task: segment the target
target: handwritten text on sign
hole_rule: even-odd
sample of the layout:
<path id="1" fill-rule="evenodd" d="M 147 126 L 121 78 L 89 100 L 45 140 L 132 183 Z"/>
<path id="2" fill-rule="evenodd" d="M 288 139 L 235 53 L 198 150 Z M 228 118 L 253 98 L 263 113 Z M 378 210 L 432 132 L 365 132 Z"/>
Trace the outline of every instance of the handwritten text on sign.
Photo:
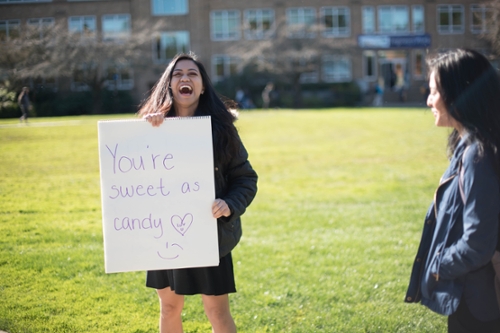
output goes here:
<path id="1" fill-rule="evenodd" d="M 153 127 L 145 120 L 103 121 L 98 123 L 102 206 L 106 273 L 130 271 L 167 269 L 218 265 L 217 224 L 211 213 L 211 208 L 214 198 L 213 164 L 211 126 L 209 117 L 167 119 L 160 127 Z"/>

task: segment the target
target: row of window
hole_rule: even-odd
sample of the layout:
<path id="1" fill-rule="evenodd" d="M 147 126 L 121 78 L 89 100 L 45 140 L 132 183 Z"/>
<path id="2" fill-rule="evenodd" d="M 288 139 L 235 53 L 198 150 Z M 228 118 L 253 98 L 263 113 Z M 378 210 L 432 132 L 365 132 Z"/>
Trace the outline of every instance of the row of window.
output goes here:
<path id="1" fill-rule="evenodd" d="M 325 82 L 347 82 L 352 80 L 351 61 L 350 56 L 340 55 L 326 55 L 322 57 L 321 74 L 321 80 Z M 237 57 L 233 57 L 226 55 L 214 55 L 212 58 L 212 79 L 216 82 L 237 73 L 239 60 Z M 312 72 L 308 73 L 303 73 L 301 80 L 304 83 L 314 83 L 319 81 L 319 76 L 318 72 Z"/>
<path id="2" fill-rule="evenodd" d="M 317 30 L 321 30 L 324 36 L 346 37 L 350 35 L 350 9 L 347 7 L 325 7 L 320 9 L 321 23 L 320 27 L 316 25 L 316 9 L 309 7 L 302 7 L 298 8 L 288 8 L 286 11 L 286 25 L 289 38 L 311 37 L 315 36 Z M 276 27 L 275 13 L 273 9 L 249 9 L 244 11 L 243 24 L 246 39 L 263 39 L 270 38 L 274 35 Z M 240 23 L 241 19 L 239 10 L 217 10 L 211 12 L 210 16 L 211 26 L 211 34 L 212 40 L 239 40 L 241 37 Z"/>
<path id="3" fill-rule="evenodd" d="M 159 32 L 153 39 L 153 59 L 157 62 L 167 62 L 180 52 L 186 52 L 190 50 L 190 40 L 188 31 L 176 31 L 174 32 Z M 128 36 L 130 32 L 130 14 L 118 14 L 114 15 L 102 15 L 102 31 L 104 40 L 111 40 Z M 68 27 L 70 32 L 81 35 L 86 38 L 95 38 L 97 29 L 95 16 L 72 16 L 68 18 Z M 10 38 L 14 38 L 19 37 L 21 28 L 21 20 L 0 20 L 0 41 L 4 41 Z M 28 26 L 34 28 L 42 36 L 46 28 L 55 25 L 55 18 L 33 18 L 26 21 Z"/>
<path id="4" fill-rule="evenodd" d="M 15 3 L 44 3 L 51 2 L 54 0 L 0 0 L 0 4 Z M 65 1 L 72 2 L 93 1 L 96 1 L 94 0 L 67 0 Z M 162 0 L 165 1 L 170 1 L 168 0 Z M 183 1 L 188 1 L 186 0 L 180 0 Z M 173 0 L 176 1 L 180 1 L 178 0 Z"/>
<path id="5" fill-rule="evenodd" d="M 110 40 L 120 38 L 126 38 L 130 33 L 130 14 L 111 14 L 111 15 L 102 15 L 102 31 L 104 40 Z M 97 29 L 95 16 L 72 16 L 68 18 L 68 27 L 70 32 L 80 34 L 85 37 L 95 37 Z M 3 41 L 9 38 L 15 38 L 20 35 L 21 27 L 21 21 L 16 19 L 11 20 L 0 20 L 0 41 Z M 46 28 L 52 26 L 55 24 L 54 18 L 33 18 L 27 20 L 28 27 L 37 28 L 41 36 Z"/>
<path id="6" fill-rule="evenodd" d="M 4 41 L 9 38 L 15 38 L 19 37 L 21 29 L 21 25 L 20 20 L 14 20 L 0 20 L 0 41 Z M 29 28 L 34 28 L 34 30 L 39 32 L 40 36 L 44 35 L 43 34 L 44 28 L 52 26 L 55 22 L 54 18 L 33 18 L 26 21 Z"/>
<path id="7" fill-rule="evenodd" d="M 373 6 L 363 6 L 362 11 L 362 25 L 363 33 L 409 33 L 410 14 L 408 6 L 377 6 L 378 31 L 375 27 L 375 10 Z M 246 39 L 263 39 L 272 37 L 275 30 L 275 15 L 273 9 L 253 9 L 244 11 L 244 30 Z M 211 34 L 213 40 L 237 40 L 241 38 L 240 27 L 240 12 L 236 10 L 223 10 L 211 12 Z M 321 30 L 324 36 L 335 37 L 348 37 L 350 33 L 350 9 L 346 7 L 325 7 L 320 9 L 321 23 Z M 287 29 L 289 37 L 314 37 L 316 33 L 314 8 L 287 8 Z M 460 5 L 438 5 L 438 32 L 443 34 L 448 33 L 464 33 L 464 7 Z M 130 14 L 102 15 L 102 30 L 104 39 L 124 38 L 130 33 Z M 96 35 L 96 16 L 73 16 L 68 18 L 69 31 L 91 37 Z M 175 35 L 162 34 L 156 44 L 161 44 L 157 49 L 157 59 L 164 59 L 164 49 L 169 54 L 173 44 L 184 44 L 175 46 L 178 51 L 189 45 L 189 37 L 184 33 L 179 33 Z M 483 5 L 471 5 L 471 31 L 475 33 L 483 32 L 487 30 L 486 24 L 491 16 L 491 10 Z M 425 32 L 424 21 L 424 8 L 420 5 L 413 5 L 411 9 L 412 33 L 421 33 Z M 20 27 L 20 20 L 2 20 L 0 24 L 0 40 L 19 35 Z M 54 18 L 37 18 L 28 20 L 28 25 L 42 27 L 54 25 Z"/>
<path id="8" fill-rule="evenodd" d="M 189 31 L 176 31 L 174 32 L 161 32 L 153 39 L 153 57 L 156 62 L 168 62 L 176 53 L 190 51 Z M 323 61 L 322 80 L 326 82 L 339 82 L 351 80 L 351 67 L 350 58 L 343 56 L 330 57 L 324 56 Z M 215 55 L 212 60 L 213 81 L 218 81 L 237 72 L 238 58 L 224 55 Z M 134 86 L 130 68 L 125 67 L 117 68 L 107 65 L 109 73 L 108 86 L 120 89 L 130 89 Z M 90 36 L 95 33 L 95 17 L 88 16 L 69 17 L 70 30 L 76 33 L 80 33 L 85 36 Z M 110 15 L 107 22 L 103 17 L 103 28 L 112 36 L 116 36 L 128 31 L 128 24 L 121 23 L 119 18 L 127 18 L 127 15 Z M 369 80 L 375 80 L 377 76 L 377 63 L 375 52 L 366 50 L 363 54 L 363 63 L 364 79 Z M 415 77 L 424 76 L 422 72 L 424 53 L 418 49 L 414 61 L 416 65 L 413 71 Z M 30 19 L 27 23 L 36 26 L 43 26 L 53 24 L 53 20 L 45 19 Z M 76 72 L 72 88 L 76 90 L 86 89 L 84 85 L 78 83 L 83 81 L 77 77 L 86 71 L 82 70 Z M 303 74 L 302 82 L 318 82 L 320 75 L 314 72 Z M 14 23 L 6 27 L 18 26 L 19 22 Z M 0 21 L 0 28 L 3 22 Z"/>
<path id="9" fill-rule="evenodd" d="M 391 56 L 386 55 L 387 51 L 363 51 L 362 64 L 363 78 L 365 82 L 376 81 L 378 77 L 383 77 L 387 76 L 386 70 L 390 67 L 392 72 L 395 65 L 400 66 L 401 73 L 411 74 L 414 79 L 421 80 L 425 78 L 424 66 L 425 62 L 425 50 L 413 50 L 410 54 L 400 51 L 399 54 Z M 337 82 L 347 82 L 352 80 L 352 72 L 351 57 L 347 55 L 325 55 L 322 58 L 320 71 L 302 73 L 300 80 L 303 83 L 317 83 L 320 81 L 332 83 Z M 226 55 L 216 55 L 212 57 L 212 66 L 213 80 L 217 82 L 229 76 L 237 74 L 239 61 L 238 57 L 233 57 Z M 411 54 L 411 60 L 407 59 Z"/>
<path id="10" fill-rule="evenodd" d="M 151 0 L 151 11 L 152 15 L 158 16 L 163 15 L 183 15 L 188 14 L 188 4 L 187 0 Z M 0 4 L 11 3 L 31 3 L 52 2 L 52 0 L 0 0 Z M 93 1 L 91 0 L 67 0 L 68 2 L 85 1 Z"/>
<path id="11" fill-rule="evenodd" d="M 274 31 L 274 11 L 270 9 L 254 9 L 244 11 L 245 23 L 246 28 L 245 35 L 247 39 L 259 39 L 271 37 Z M 172 58 L 175 54 L 189 49 L 189 31 L 163 32 L 157 39 L 154 52 L 156 61 L 166 61 Z M 409 12 L 407 6 L 377 6 L 379 27 L 378 32 L 383 33 L 395 32 L 403 33 L 408 31 Z M 226 40 L 239 39 L 239 11 L 213 11 L 211 15 L 212 29 L 212 40 Z M 349 23 L 350 19 L 349 7 L 326 7 L 321 9 L 324 27 L 323 33 L 327 35 L 346 36 L 350 33 Z M 439 18 L 438 23 L 438 32 L 443 33 L 458 33 L 464 31 L 464 7 L 460 5 L 443 5 L 438 7 Z M 482 32 L 486 30 L 486 23 L 491 12 L 488 8 L 481 5 L 471 5 L 471 32 Z M 294 8 L 287 11 L 290 16 L 288 22 L 296 24 L 296 28 L 305 22 L 312 22 L 314 17 L 313 9 L 301 8 Z M 413 33 L 424 33 L 424 13 L 423 6 L 416 5 L 411 7 L 412 29 Z M 363 11 L 363 32 L 368 34 L 375 33 L 375 11 L 373 6 L 364 6 Z M 307 30 L 295 29 L 293 36 L 307 36 Z M 364 77 L 372 77 L 369 73 Z M 218 68 L 224 68 L 221 64 Z"/>
<path id="12" fill-rule="evenodd" d="M 406 73 L 411 73 L 415 79 L 424 79 L 424 68 L 425 50 L 414 50 L 412 53 L 411 69 L 407 68 L 408 64 L 404 58 L 394 59 L 386 59 L 385 51 L 363 51 L 363 78 L 367 81 L 374 81 L 380 76 L 385 76 L 386 65 L 399 65 L 403 67 L 402 71 Z M 336 82 L 347 82 L 352 80 L 352 69 L 351 58 L 347 55 L 324 55 L 321 60 L 321 70 L 301 74 L 301 83 L 316 83 L 320 81 L 333 83 Z M 105 66 L 105 70 L 107 77 L 105 84 L 109 89 L 132 89 L 134 84 L 132 69 L 127 66 L 117 66 L 113 64 L 109 64 Z M 228 55 L 214 55 L 212 58 L 212 79 L 216 82 L 221 80 L 227 77 L 238 73 L 239 59 Z M 72 89 L 78 91 L 87 90 L 89 89 L 84 82 L 86 69 L 84 65 L 75 71 L 72 82 Z"/>
<path id="13" fill-rule="evenodd" d="M 321 79 L 325 82 L 344 82 L 351 81 L 352 77 L 351 70 L 351 59 L 347 56 L 323 56 L 322 61 L 322 70 Z M 131 66 L 119 66 L 112 64 L 107 64 L 104 69 L 106 75 L 105 86 L 109 89 L 128 90 L 132 89 L 134 85 L 133 72 Z M 238 66 L 239 62 L 238 58 L 225 55 L 214 55 L 212 58 L 212 66 L 213 80 L 216 82 L 225 78 L 238 72 Z M 74 73 L 72 77 L 71 88 L 74 91 L 85 91 L 90 89 L 86 82 L 85 74 L 88 70 L 88 66 L 97 66 L 97 64 L 85 64 L 80 66 Z M 318 82 L 319 76 L 317 72 L 305 73 L 301 79 L 302 82 Z M 44 82 L 37 83 L 46 87 L 55 88 L 56 81 Z"/>
<path id="14" fill-rule="evenodd" d="M 157 62 L 167 62 L 180 52 L 188 52 L 190 49 L 190 40 L 188 31 L 176 31 L 174 32 L 159 32 L 153 39 L 153 59 Z M 130 14 L 118 14 L 114 15 L 102 15 L 102 31 L 104 40 L 111 40 L 128 36 L 130 32 Z M 96 36 L 96 16 L 72 16 L 68 18 L 68 27 L 70 32 L 81 35 L 83 37 L 92 38 Z M 4 41 L 9 38 L 17 38 L 20 34 L 21 24 L 21 20 L 0 20 L 0 41 Z M 40 33 L 40 37 L 43 35 L 45 28 L 55 24 L 54 18 L 34 18 L 27 21 L 28 26 L 34 28 Z"/>
<path id="15" fill-rule="evenodd" d="M 106 79 L 103 86 L 110 90 L 131 90 L 134 86 L 133 71 L 130 65 L 118 65 L 113 63 L 109 63 L 104 65 L 104 72 L 106 75 Z M 90 89 L 86 83 L 86 74 L 91 67 L 98 67 L 97 63 L 92 63 L 90 64 L 82 64 L 74 71 L 71 84 L 71 89 L 74 91 L 87 91 Z"/>
<path id="16" fill-rule="evenodd" d="M 288 8 L 286 12 L 286 25 L 289 38 L 313 38 L 319 30 L 326 37 L 349 37 L 351 32 L 350 25 L 351 17 L 349 8 L 342 6 L 320 8 L 320 24 L 316 24 L 316 9 L 310 7 Z M 414 5 L 410 7 L 403 5 L 382 5 L 377 7 L 371 6 L 362 6 L 362 30 L 364 34 L 381 33 L 387 34 L 398 33 L 425 33 L 424 19 L 425 15 L 423 5 Z M 275 13 L 273 9 L 249 9 L 244 11 L 243 28 L 246 39 L 264 39 L 273 37 L 276 28 Z M 212 41 L 239 40 L 241 35 L 239 10 L 217 10 L 210 13 Z M 463 33 L 465 29 L 465 10 L 463 5 L 438 5 L 438 32 L 444 34 Z M 102 15 L 102 31 L 105 39 L 122 38 L 130 33 L 130 14 Z M 470 28 L 473 33 L 481 33 L 487 30 L 487 23 L 492 14 L 491 9 L 482 5 L 475 4 L 470 6 L 471 22 Z M 88 36 L 94 36 L 96 32 L 96 16 L 73 16 L 68 19 L 69 30 L 73 32 Z M 187 13 L 187 1 L 176 1 L 152 0 L 153 13 L 159 14 Z M 5 20 L 0 22 L 0 40 L 10 37 L 14 37 L 19 34 L 20 20 Z M 53 18 L 28 19 L 28 25 L 48 26 L 54 24 Z"/>
<path id="17" fill-rule="evenodd" d="M 104 84 L 105 87 L 110 90 L 129 90 L 133 89 L 134 85 L 133 72 L 130 66 L 124 65 L 118 65 L 110 63 L 104 66 L 104 72 L 106 76 Z M 91 67 L 96 67 L 98 64 L 82 64 L 74 71 L 71 80 L 71 91 L 89 91 L 90 89 L 86 82 L 86 74 Z M 45 78 L 37 77 L 30 80 L 31 86 L 40 89 L 47 89 L 55 91 L 58 89 L 58 83 L 56 78 Z"/>
<path id="18" fill-rule="evenodd" d="M 52 0 L 0 0 L 0 3 L 29 3 L 46 2 L 52 2 Z"/>
<path id="19" fill-rule="evenodd" d="M 349 37 L 351 32 L 350 26 L 351 18 L 349 7 L 338 6 L 322 7 L 319 11 L 319 21 L 316 16 L 316 9 L 311 7 L 286 8 L 286 22 L 287 34 L 289 38 L 314 38 L 319 31 L 326 37 Z M 362 6 L 362 31 L 366 34 L 380 33 L 384 34 L 407 33 L 425 33 L 425 20 L 424 6 L 420 5 L 381 5 L 379 6 Z M 249 9 L 243 11 L 243 29 L 246 39 L 262 39 L 271 38 L 274 34 L 276 27 L 275 13 L 273 9 Z M 210 15 L 212 40 L 217 41 L 241 39 L 240 10 L 214 10 Z M 464 33 L 465 29 L 465 10 L 463 5 L 437 5 L 437 27 L 440 34 Z M 486 22 L 491 15 L 491 9 L 483 5 L 475 4 L 470 6 L 471 23 L 470 28 L 473 33 L 480 33 L 487 30 Z"/>

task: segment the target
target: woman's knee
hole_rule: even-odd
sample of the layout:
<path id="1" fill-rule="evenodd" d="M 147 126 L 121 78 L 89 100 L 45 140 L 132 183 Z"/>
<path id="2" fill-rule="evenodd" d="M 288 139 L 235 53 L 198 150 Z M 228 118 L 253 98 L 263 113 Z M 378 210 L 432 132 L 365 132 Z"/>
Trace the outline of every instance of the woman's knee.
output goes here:
<path id="1" fill-rule="evenodd" d="M 168 288 L 169 290 L 162 289 L 164 290 L 157 290 L 159 298 L 160 304 L 160 309 L 162 316 L 179 316 L 181 315 L 184 303 L 184 296 L 176 294 Z"/>
<path id="2" fill-rule="evenodd" d="M 205 308 L 205 311 L 208 318 L 212 320 L 221 321 L 225 321 L 232 318 L 229 309 L 228 309 L 224 307 L 208 307 L 210 308 Z"/>
<path id="3" fill-rule="evenodd" d="M 229 305 L 229 301 L 226 294 L 222 296 L 204 296 L 203 300 L 205 312 L 210 321 L 223 321 L 232 320 Z"/>

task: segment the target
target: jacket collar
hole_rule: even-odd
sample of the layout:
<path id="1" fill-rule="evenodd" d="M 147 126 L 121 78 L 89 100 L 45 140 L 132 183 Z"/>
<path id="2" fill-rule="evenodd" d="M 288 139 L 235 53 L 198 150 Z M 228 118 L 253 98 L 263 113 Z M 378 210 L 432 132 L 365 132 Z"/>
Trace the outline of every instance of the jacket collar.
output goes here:
<path id="1" fill-rule="evenodd" d="M 445 172 L 441 179 L 440 183 L 452 176 L 457 174 L 459 169 L 463 154 L 468 145 L 468 140 L 469 134 L 465 133 L 461 138 L 455 149 L 453 154 L 448 168 Z"/>
<path id="2" fill-rule="evenodd" d="M 457 159 L 461 159 L 465 149 L 468 146 L 469 142 L 468 143 L 469 134 L 467 133 L 465 133 L 461 138 L 456 148 L 455 149 L 452 159 L 453 160 Z"/>

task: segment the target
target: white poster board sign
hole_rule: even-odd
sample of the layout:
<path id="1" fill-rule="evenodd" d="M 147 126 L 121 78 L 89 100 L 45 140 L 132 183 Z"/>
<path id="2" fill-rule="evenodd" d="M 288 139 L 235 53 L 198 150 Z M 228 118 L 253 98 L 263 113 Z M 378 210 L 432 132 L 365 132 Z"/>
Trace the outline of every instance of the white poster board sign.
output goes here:
<path id="1" fill-rule="evenodd" d="M 211 126 L 210 117 L 195 117 L 191 118 L 168 118 L 160 127 L 154 127 L 145 120 L 98 121 L 98 132 L 105 262 L 106 273 L 146 270 L 152 270 L 210 266 L 217 266 L 219 262 L 216 219 L 212 215 L 212 205 L 215 199 Z"/>

